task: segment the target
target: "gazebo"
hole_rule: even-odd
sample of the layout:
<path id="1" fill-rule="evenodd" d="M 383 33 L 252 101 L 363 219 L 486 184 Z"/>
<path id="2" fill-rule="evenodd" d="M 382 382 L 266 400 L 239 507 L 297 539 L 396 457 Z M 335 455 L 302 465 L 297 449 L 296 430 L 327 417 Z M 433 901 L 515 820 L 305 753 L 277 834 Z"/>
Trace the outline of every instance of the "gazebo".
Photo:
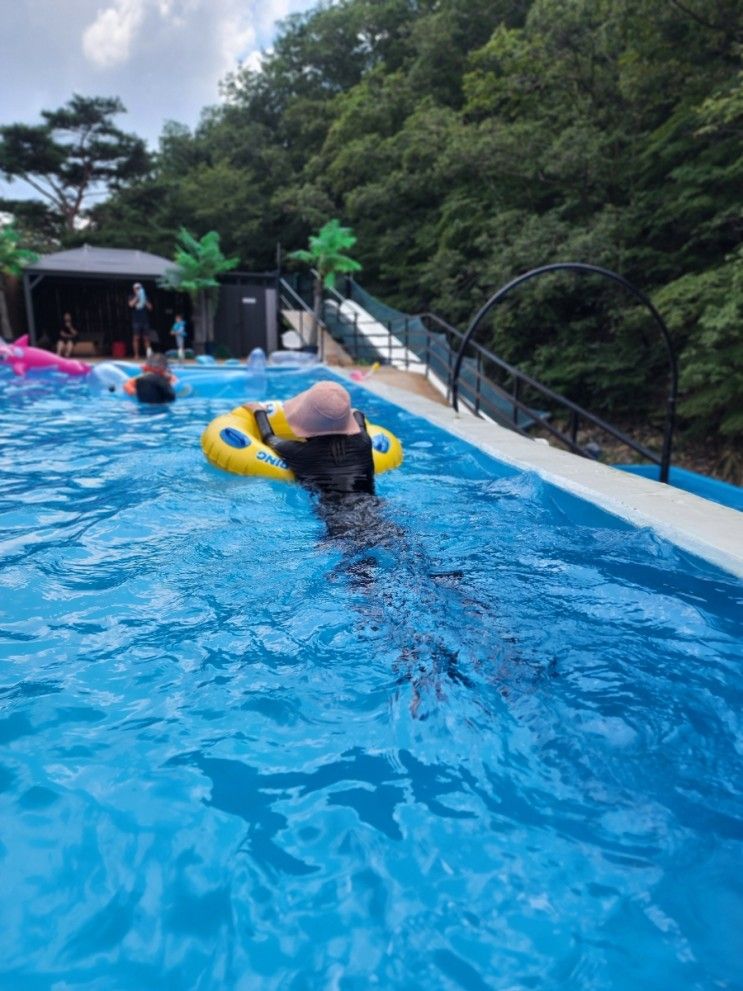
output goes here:
<path id="1" fill-rule="evenodd" d="M 190 315 L 190 304 L 187 296 L 160 289 L 156 281 L 175 264 L 170 260 L 144 251 L 84 245 L 79 248 L 44 255 L 24 270 L 23 284 L 30 343 L 42 346 L 54 346 L 64 313 L 70 312 L 80 335 L 75 350 L 77 355 L 94 354 L 108 355 L 114 352 L 114 342 L 121 342 L 115 350 L 120 354 L 123 347 L 131 346 L 131 313 L 127 302 L 133 281 L 142 283 L 153 306 L 150 316 L 150 324 L 158 333 L 162 345 L 168 347 L 172 344 L 169 333 L 176 311 Z"/>
<path id="2" fill-rule="evenodd" d="M 142 283 L 153 306 L 149 323 L 158 333 L 161 347 L 166 349 L 174 344 L 169 332 L 176 312 L 190 318 L 191 304 L 188 295 L 158 288 L 158 280 L 175 262 L 144 251 L 84 245 L 79 248 L 44 255 L 24 270 L 23 281 L 26 314 L 30 343 L 54 348 L 64 313 L 69 312 L 80 335 L 75 348 L 75 356 L 122 354 L 131 347 L 131 313 L 127 302 L 133 281 Z M 269 352 L 277 347 L 278 272 L 229 272 L 220 279 L 219 302 L 215 316 L 214 341 L 196 340 L 189 326 L 188 343 L 200 350 L 222 349 L 223 353 L 243 357 L 256 345 Z"/>

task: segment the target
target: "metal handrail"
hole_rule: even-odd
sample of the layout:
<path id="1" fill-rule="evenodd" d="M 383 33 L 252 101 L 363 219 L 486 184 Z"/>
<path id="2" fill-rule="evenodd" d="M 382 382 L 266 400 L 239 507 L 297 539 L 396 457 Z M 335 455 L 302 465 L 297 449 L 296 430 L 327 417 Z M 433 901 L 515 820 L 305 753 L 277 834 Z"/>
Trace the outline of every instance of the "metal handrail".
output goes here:
<path id="1" fill-rule="evenodd" d="M 367 329 L 363 330 L 363 339 L 380 354 L 380 360 L 384 360 L 381 356 L 386 344 L 388 365 L 393 363 L 393 351 L 403 351 L 402 356 L 406 366 L 409 367 L 410 362 L 408 342 L 393 344 L 393 337 L 397 337 L 397 332 L 392 331 L 391 322 L 387 320 L 386 331 L 375 333 Z M 354 348 L 357 354 L 359 350 L 359 340 L 360 334 L 358 320 L 358 314 L 354 312 L 352 322 L 348 320 L 341 320 L 348 326 L 352 327 Z M 324 292 L 325 297 L 329 296 L 339 307 L 350 298 L 344 296 L 332 287 L 325 287 Z M 384 327 L 384 322 L 375 318 L 375 322 Z M 381 343 L 379 346 L 375 343 L 378 339 Z"/>
<path id="2" fill-rule="evenodd" d="M 654 463 L 660 464 L 658 456 L 648 448 L 598 416 L 544 385 L 479 344 L 472 343 L 473 348 L 482 367 L 483 361 L 493 363 L 513 378 L 515 387 L 510 393 L 480 372 L 473 402 L 462 398 L 475 415 L 487 417 L 523 436 L 529 436 L 528 431 L 518 424 L 518 412 L 522 413 L 573 452 L 588 458 L 593 458 L 591 451 L 577 442 L 577 426 L 580 420 L 587 421 Z M 566 408 L 571 413 L 571 429 L 569 434 L 545 419 L 537 409 L 521 400 L 519 393 L 521 384 L 528 386 L 553 402 Z M 416 314 L 419 319 L 432 322 L 461 344 L 466 336 L 434 312 Z M 480 378 L 512 408 L 510 419 L 482 394 Z M 426 332 L 425 352 L 421 359 L 427 375 L 432 372 L 431 332 Z M 445 385 L 447 402 L 451 399 L 453 375 L 450 352 Z M 366 334 L 367 341 L 373 343 L 376 338 L 388 342 L 392 332 L 389 320 L 386 334 Z M 406 320 L 404 349 L 409 350 L 409 332 Z M 358 331 L 354 320 L 354 346 L 358 353 Z"/>
<path id="3" fill-rule="evenodd" d="M 306 302 L 283 277 L 279 279 L 279 284 L 284 293 L 288 295 L 294 303 L 298 303 L 301 308 L 311 313 L 311 309 Z"/>
<path id="4" fill-rule="evenodd" d="M 341 302 L 345 302 L 346 298 L 341 294 L 333 287 L 324 287 L 324 292 L 334 297 Z M 313 268 L 313 274 L 316 274 Z"/>
<path id="5" fill-rule="evenodd" d="M 434 374 L 431 343 L 434 336 L 426 324 L 434 324 L 457 342 L 457 356 L 452 369 L 452 347 L 448 348 L 446 375 L 446 398 L 458 410 L 460 373 L 467 343 L 475 354 L 477 365 L 474 399 L 461 398 L 476 416 L 485 416 L 524 436 L 530 435 L 518 422 L 520 412 L 574 453 L 593 459 L 595 454 L 576 440 L 580 421 L 589 423 L 660 467 L 663 476 L 663 458 L 606 421 L 517 368 L 476 342 L 471 341 L 473 322 L 467 332 L 460 331 L 434 312 L 424 312 L 412 317 L 422 321 L 426 331 L 423 352 L 418 355 L 427 375 Z M 523 401 L 520 394 L 522 387 L 527 387 L 553 404 L 562 407 L 569 415 L 568 433 L 553 424 L 531 405 Z M 381 337 L 383 345 L 376 349 L 381 353 L 385 341 L 388 347 L 388 361 L 392 363 L 392 335 L 400 336 L 401 330 L 392 331 L 392 321 L 387 320 L 387 333 L 365 334 L 368 343 L 375 347 L 374 340 Z M 490 362 L 511 378 L 513 382 L 510 392 L 485 374 L 484 368 Z M 482 391 L 483 383 L 510 406 L 512 414 L 508 418 Z M 585 266 L 581 263 L 563 263 L 557 266 L 547 266 L 534 272 L 549 271 L 574 265 L 590 271 L 598 270 L 593 266 Z M 404 338 L 403 351 L 410 352 L 409 317 L 405 317 L 403 330 Z M 345 297 L 333 289 L 325 291 L 339 302 L 345 301 Z M 354 318 L 354 344 L 358 353 L 358 329 Z M 526 278 L 521 277 L 504 288 L 513 288 Z M 478 315 L 481 319 L 488 311 L 484 306 Z M 406 352 L 404 359 L 408 368 L 409 358 Z M 615 281 L 625 282 L 620 275 Z M 436 372 L 436 378 L 441 382 L 440 373 Z M 377 323 L 384 325 L 383 320 L 377 319 Z"/>
<path id="6" fill-rule="evenodd" d="M 324 335 L 319 331 L 326 328 L 323 321 L 317 318 L 313 310 L 299 294 L 286 281 L 282 276 L 279 280 L 280 294 L 280 302 L 286 299 L 301 311 L 303 315 L 308 315 L 312 322 L 317 321 L 318 326 L 318 356 L 322 362 L 324 359 Z"/>
<path id="7" fill-rule="evenodd" d="M 481 308 L 470 323 L 455 362 L 452 381 L 452 405 L 457 411 L 459 376 L 466 347 L 485 316 L 516 287 L 533 278 L 546 273 L 560 271 L 575 271 L 601 275 L 617 283 L 626 289 L 648 308 L 660 329 L 668 352 L 670 385 L 666 408 L 666 415 L 662 448 L 660 458 L 633 440 L 629 445 L 660 466 L 660 482 L 668 482 L 678 386 L 678 366 L 674 345 L 667 327 L 654 305 L 645 294 L 622 276 L 610 270 L 584 263 L 565 262 L 546 265 L 530 270 L 515 278 L 498 290 Z M 625 443 L 629 441 L 612 427 L 610 432 Z M 577 412 L 583 412 L 576 405 L 566 401 L 567 405 Z M 601 426 L 605 429 L 609 426 L 602 421 Z M 599 418 L 591 417 L 593 423 Z M 547 388 L 540 385 L 540 391 Z"/>
<path id="8" fill-rule="evenodd" d="M 588 457 L 592 456 L 575 442 L 578 420 L 586 420 L 656 464 L 661 465 L 660 457 L 644 445 L 625 434 L 625 433 L 561 394 L 556 392 L 479 344 L 473 342 L 472 347 L 478 354 L 499 367 L 513 377 L 515 382 L 524 383 L 546 398 L 570 411 L 572 415 L 571 420 L 573 424 L 570 437 L 540 417 L 533 407 L 527 405 L 520 401 L 517 396 L 509 395 L 492 382 L 491 386 L 501 393 L 515 408 L 540 421 L 541 426 L 568 445 L 575 452 Z M 459 348 L 458 357 L 463 354 L 463 347 L 466 341 L 466 335 L 450 325 L 435 314 L 427 313 L 419 316 L 433 320 L 461 341 L 463 346 Z M 458 368 L 462 365 L 459 359 L 454 369 L 458 374 Z M 453 377 L 449 384 L 453 391 Z M 459 407 L 452 401 L 455 410 Z M 472 405 L 464 399 L 468 406 Z"/>

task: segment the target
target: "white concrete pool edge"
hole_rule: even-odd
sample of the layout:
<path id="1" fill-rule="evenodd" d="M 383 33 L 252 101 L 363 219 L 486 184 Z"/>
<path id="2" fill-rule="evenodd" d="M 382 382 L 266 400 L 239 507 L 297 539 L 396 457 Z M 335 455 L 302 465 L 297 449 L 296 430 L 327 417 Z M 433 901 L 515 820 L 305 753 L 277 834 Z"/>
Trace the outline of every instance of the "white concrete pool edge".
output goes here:
<path id="1" fill-rule="evenodd" d="M 375 381 L 373 377 L 359 385 L 396 406 L 425 419 L 455 436 L 470 443 L 496 459 L 523 470 L 534 471 L 547 481 L 639 526 L 652 528 L 669 541 L 743 579 L 743 514 L 680 489 L 627 473 L 530 439 L 464 412 L 458 415 L 452 409 L 416 394 Z M 339 369 L 333 369 L 346 378 L 350 377 Z"/>

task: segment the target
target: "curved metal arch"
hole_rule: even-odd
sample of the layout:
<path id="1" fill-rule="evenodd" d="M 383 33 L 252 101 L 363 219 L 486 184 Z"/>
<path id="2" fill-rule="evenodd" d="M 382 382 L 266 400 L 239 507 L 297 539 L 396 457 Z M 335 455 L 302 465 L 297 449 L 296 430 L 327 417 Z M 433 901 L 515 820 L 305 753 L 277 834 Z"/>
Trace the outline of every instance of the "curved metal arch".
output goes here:
<path id="1" fill-rule="evenodd" d="M 610 270 L 590 264 L 577 262 L 564 262 L 545 265 L 528 271 L 510 281 L 498 290 L 478 311 L 466 331 L 452 371 L 452 403 L 454 410 L 458 412 L 458 388 L 460 371 L 466 348 L 485 316 L 514 289 L 525 282 L 545 273 L 560 271 L 575 271 L 601 275 L 621 285 L 647 307 L 661 331 L 668 354 L 670 387 L 667 402 L 663 441 L 660 463 L 660 482 L 668 482 L 678 389 L 678 364 L 675 350 L 669 330 L 656 308 L 647 295 L 622 276 Z"/>

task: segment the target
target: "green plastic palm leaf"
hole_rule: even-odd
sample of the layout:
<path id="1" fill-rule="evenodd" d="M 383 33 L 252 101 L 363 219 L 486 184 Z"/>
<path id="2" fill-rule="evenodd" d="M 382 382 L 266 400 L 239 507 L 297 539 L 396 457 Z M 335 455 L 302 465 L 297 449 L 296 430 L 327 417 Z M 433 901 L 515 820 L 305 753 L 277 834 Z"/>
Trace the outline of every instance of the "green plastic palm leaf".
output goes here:
<path id="1" fill-rule="evenodd" d="M 218 276 L 236 267 L 239 261 L 236 257 L 228 258 L 221 252 L 219 234 L 215 231 L 210 231 L 199 239 L 193 235 L 185 228 L 181 228 L 177 236 L 174 268 L 168 270 L 159 281 L 159 285 L 164 288 L 187 293 L 195 303 L 193 317 L 197 330 L 196 342 L 203 343 L 213 341 L 214 329 L 214 315 L 219 286 Z"/>
<path id="2" fill-rule="evenodd" d="M 217 231 L 210 231 L 199 239 L 182 227 L 178 233 L 174 260 L 177 267 L 166 272 L 159 284 L 165 288 L 186 292 L 193 297 L 204 291 L 212 291 L 219 288 L 218 276 L 236 267 L 240 259 L 225 257 L 220 248 L 220 239 Z"/>
<path id="3" fill-rule="evenodd" d="M 290 256 L 315 268 L 319 274 L 325 288 L 333 288 L 337 275 L 360 271 L 363 266 L 344 253 L 356 243 L 357 238 L 349 227 L 343 227 L 337 219 L 331 219 L 314 236 L 309 237 L 309 250 L 302 249 L 292 252 Z"/>
<path id="4" fill-rule="evenodd" d="M 38 257 L 36 253 L 30 250 L 19 247 L 21 234 L 12 226 L 6 226 L 0 230 L 0 273 L 13 276 L 19 275 L 24 267 L 36 261 Z"/>
<path id="5" fill-rule="evenodd" d="M 11 225 L 0 228 L 0 339 L 12 339 L 12 333 L 5 294 L 5 276 L 18 276 L 25 266 L 35 261 L 38 257 L 33 251 L 19 247 L 21 234 Z"/>
<path id="6" fill-rule="evenodd" d="M 309 250 L 301 249 L 290 253 L 290 257 L 308 264 L 316 271 L 316 277 L 314 281 L 313 317 L 311 333 L 311 342 L 316 344 L 322 308 L 323 288 L 334 289 L 337 275 L 360 271 L 363 266 L 344 253 L 355 244 L 357 239 L 350 228 L 342 226 L 337 219 L 331 219 L 317 233 L 309 238 Z"/>

